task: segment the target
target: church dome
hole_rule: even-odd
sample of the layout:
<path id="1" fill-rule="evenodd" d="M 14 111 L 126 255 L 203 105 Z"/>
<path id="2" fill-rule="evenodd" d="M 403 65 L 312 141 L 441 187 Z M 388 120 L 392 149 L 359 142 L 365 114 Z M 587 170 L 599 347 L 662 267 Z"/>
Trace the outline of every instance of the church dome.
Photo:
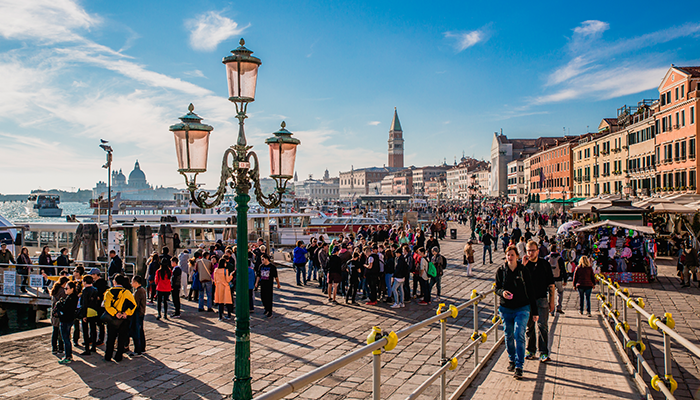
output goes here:
<path id="1" fill-rule="evenodd" d="M 129 175 L 129 183 L 130 185 L 136 183 L 144 183 L 146 182 L 146 178 L 144 172 L 140 169 L 140 165 L 138 161 L 136 161 L 134 169 L 133 169 Z"/>

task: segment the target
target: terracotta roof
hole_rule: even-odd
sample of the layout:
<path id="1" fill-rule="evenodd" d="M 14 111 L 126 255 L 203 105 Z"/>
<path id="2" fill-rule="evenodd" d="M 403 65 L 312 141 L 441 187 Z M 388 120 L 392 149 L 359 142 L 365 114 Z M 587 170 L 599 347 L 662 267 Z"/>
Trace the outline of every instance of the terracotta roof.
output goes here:
<path id="1" fill-rule="evenodd" d="M 682 71 L 687 73 L 693 77 L 700 77 L 700 67 L 696 66 L 695 67 L 691 66 L 692 67 L 674 67 Z"/>
<path id="2" fill-rule="evenodd" d="M 618 119 L 616 118 L 604 118 L 603 120 L 612 126 L 617 126 L 618 124 Z"/>

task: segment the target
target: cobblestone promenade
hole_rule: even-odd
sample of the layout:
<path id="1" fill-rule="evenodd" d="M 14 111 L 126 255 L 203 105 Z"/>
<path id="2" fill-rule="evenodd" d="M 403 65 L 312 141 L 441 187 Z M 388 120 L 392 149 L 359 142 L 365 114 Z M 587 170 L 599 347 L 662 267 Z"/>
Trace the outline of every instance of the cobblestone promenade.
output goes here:
<path id="1" fill-rule="evenodd" d="M 127 398 L 173 399 L 220 398 L 232 392 L 234 349 L 234 322 L 219 322 L 215 314 L 198 313 L 186 300 L 183 319 L 156 322 L 154 309 L 150 307 L 146 319 L 147 355 L 118 363 L 103 362 L 101 355 L 75 356 L 72 365 L 60 366 L 50 351 L 50 332 L 46 330 L 0 337 L 0 396 L 19 399 L 78 398 L 122 399 Z M 391 309 L 385 304 L 376 307 L 329 305 L 315 283 L 306 287 L 296 287 L 292 270 L 281 269 L 282 290 L 275 290 L 275 315 L 269 319 L 263 319 L 259 299 L 252 317 L 251 355 L 254 394 L 258 394 L 315 368 L 361 346 L 373 325 L 396 331 L 435 314 L 436 301 L 431 307 L 419 306 L 415 302 L 402 309 Z M 596 315 L 592 318 L 582 317 L 575 311 L 576 296 L 569 287 L 566 297 L 567 313 L 551 319 L 552 359 L 547 365 L 532 360 L 525 363 L 525 380 L 516 383 L 505 371 L 505 356 L 502 349 L 461 398 L 639 398 Z M 403 399 L 436 370 L 439 360 L 439 325 L 435 324 L 400 340 L 396 350 L 382 354 L 382 399 Z M 481 265 L 481 246 L 477 246 L 477 263 L 473 277 L 468 278 L 461 262 L 461 252 L 469 230 L 459 225 L 458 241 L 445 240 L 440 243 L 451 265 L 443 278 L 443 303 L 458 304 L 468 300 L 472 289 L 483 291 L 491 287 L 496 266 L 503 262 L 503 252 L 494 253 L 494 264 Z M 371 399 L 371 359 L 369 355 L 288 398 L 311 399 Z M 464 312 L 456 319 L 448 318 L 448 356 L 469 342 L 472 329 L 471 312 Z M 469 375 L 473 361 L 467 355 L 457 370 L 448 372 L 449 394 Z M 490 297 L 479 311 L 482 322 L 493 317 L 493 301 Z M 435 398 L 439 390 L 434 384 L 422 397 Z M 491 347 L 494 338 L 490 337 L 485 346 Z M 674 298 L 676 291 L 664 291 Z M 699 289 L 691 289 L 696 297 Z M 678 326 L 684 324 L 679 315 Z"/>

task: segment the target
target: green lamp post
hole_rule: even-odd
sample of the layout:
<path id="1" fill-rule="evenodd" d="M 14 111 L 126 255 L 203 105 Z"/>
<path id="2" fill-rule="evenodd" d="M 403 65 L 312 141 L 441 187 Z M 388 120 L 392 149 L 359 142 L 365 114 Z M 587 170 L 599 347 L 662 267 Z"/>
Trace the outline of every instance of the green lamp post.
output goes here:
<path id="1" fill-rule="evenodd" d="M 254 102 L 258 68 L 262 61 L 250 54 L 254 53 L 244 47 L 245 41 L 241 39 L 240 46 L 222 60 L 226 67 L 229 90 L 229 100 L 235 104 L 239 128 L 236 144 L 229 147 L 224 152 L 219 186 L 214 193 L 204 190 L 199 190 L 196 181 L 197 175 L 206 171 L 209 139 L 213 127 L 201 123 L 202 118 L 193 112 L 195 108 L 190 104 L 188 113 L 180 118 L 181 122 L 170 127 L 175 137 L 176 149 L 180 174 L 184 176 L 193 203 L 202 208 L 212 208 L 220 204 L 229 188 L 235 190 L 237 207 L 236 302 L 236 334 L 233 398 L 239 400 L 252 400 L 250 357 L 250 318 L 248 296 L 248 286 L 247 217 L 250 188 L 254 187 L 255 196 L 259 204 L 269 209 L 279 207 L 289 180 L 293 178 L 296 148 L 300 143 L 285 127 L 284 121 L 281 128 L 265 141 L 269 148 L 271 177 L 276 181 L 276 191 L 268 195 L 261 193 L 258 158 L 247 143 L 244 131 L 244 124 L 248 103 Z"/>

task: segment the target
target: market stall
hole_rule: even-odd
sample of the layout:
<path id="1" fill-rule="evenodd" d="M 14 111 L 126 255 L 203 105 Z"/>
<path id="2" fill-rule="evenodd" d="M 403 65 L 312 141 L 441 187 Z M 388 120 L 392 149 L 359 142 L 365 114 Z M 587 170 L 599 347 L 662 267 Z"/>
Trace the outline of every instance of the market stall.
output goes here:
<path id="1" fill-rule="evenodd" d="M 657 275 L 657 268 L 655 263 L 656 253 L 656 237 L 654 229 L 648 226 L 633 225 L 621 222 L 606 220 L 590 225 L 584 226 L 574 229 L 575 233 L 579 234 L 578 241 L 588 252 L 594 263 L 594 268 L 616 282 L 625 283 L 647 283 L 653 281 Z"/>

